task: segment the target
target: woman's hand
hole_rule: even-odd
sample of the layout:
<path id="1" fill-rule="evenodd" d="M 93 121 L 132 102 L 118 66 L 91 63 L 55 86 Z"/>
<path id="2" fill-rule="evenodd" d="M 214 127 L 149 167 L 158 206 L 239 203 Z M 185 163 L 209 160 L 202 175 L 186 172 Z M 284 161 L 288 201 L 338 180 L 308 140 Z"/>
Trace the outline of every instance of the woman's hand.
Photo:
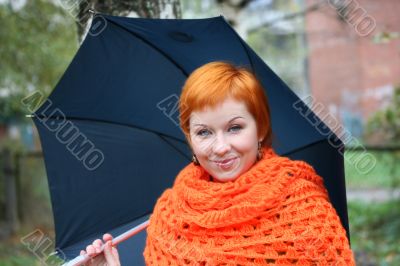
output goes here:
<path id="1" fill-rule="evenodd" d="M 111 242 L 112 238 L 111 234 L 104 234 L 103 239 L 105 243 L 104 251 L 101 253 L 101 247 L 103 243 L 99 238 L 93 241 L 92 245 L 87 245 L 86 250 L 81 250 L 80 255 L 88 254 L 90 257 L 96 254 L 100 254 L 95 257 L 89 260 L 84 266 L 120 266 L 119 254 L 116 248 L 111 246 Z"/>

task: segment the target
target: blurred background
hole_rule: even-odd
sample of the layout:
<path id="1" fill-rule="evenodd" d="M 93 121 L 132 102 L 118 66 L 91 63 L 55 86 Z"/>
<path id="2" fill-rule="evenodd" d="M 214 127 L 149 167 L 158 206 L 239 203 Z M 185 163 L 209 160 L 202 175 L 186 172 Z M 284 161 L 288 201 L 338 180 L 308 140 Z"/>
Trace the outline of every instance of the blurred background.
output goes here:
<path id="1" fill-rule="evenodd" d="M 25 265 L 58 264 L 48 259 L 54 247 L 54 228 L 46 175 L 40 144 L 36 130 L 30 118 L 24 115 L 30 114 L 22 100 L 36 91 L 48 96 L 68 66 L 84 38 L 92 17 L 89 9 L 102 13 L 133 17 L 166 18 L 202 18 L 223 15 L 239 34 L 292 89 L 301 98 L 331 127 L 346 144 L 345 159 L 348 206 L 352 248 L 356 254 L 357 265 L 400 265 L 400 39 L 400 0 L 210 0 L 124 0 L 0 0 L 0 242 L 0 265 Z M 27 245 L 25 239 L 36 238 L 37 246 Z M 368 156 L 369 160 L 363 162 L 359 160 Z"/>

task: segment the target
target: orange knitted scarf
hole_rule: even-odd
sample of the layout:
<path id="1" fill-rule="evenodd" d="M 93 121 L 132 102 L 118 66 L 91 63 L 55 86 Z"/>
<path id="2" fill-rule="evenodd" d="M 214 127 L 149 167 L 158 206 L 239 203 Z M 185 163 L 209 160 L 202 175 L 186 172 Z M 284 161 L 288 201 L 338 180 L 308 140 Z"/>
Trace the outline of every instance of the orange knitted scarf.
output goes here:
<path id="1" fill-rule="evenodd" d="M 303 161 L 295 161 L 276 155 L 270 147 L 264 150 L 264 157 L 250 169 L 235 180 L 224 183 L 212 182 L 208 173 L 200 166 L 196 166 L 192 163 L 185 167 L 178 175 L 172 189 L 167 189 L 157 201 L 147 229 L 146 247 L 143 253 L 146 264 L 159 266 L 170 265 L 333 265 L 356 265 L 343 227 L 335 210 L 330 203 L 322 178 L 318 176 L 312 167 Z"/>

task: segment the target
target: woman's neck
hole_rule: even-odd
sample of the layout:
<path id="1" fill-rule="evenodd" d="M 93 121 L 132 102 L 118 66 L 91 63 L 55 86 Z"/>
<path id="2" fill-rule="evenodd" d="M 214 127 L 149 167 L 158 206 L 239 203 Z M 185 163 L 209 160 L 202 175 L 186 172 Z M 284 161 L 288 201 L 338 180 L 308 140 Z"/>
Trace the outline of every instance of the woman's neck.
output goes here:
<path id="1" fill-rule="evenodd" d="M 212 176 L 210 174 L 210 182 L 221 183 L 225 183 L 220 181 L 221 180 L 216 179 Z"/>

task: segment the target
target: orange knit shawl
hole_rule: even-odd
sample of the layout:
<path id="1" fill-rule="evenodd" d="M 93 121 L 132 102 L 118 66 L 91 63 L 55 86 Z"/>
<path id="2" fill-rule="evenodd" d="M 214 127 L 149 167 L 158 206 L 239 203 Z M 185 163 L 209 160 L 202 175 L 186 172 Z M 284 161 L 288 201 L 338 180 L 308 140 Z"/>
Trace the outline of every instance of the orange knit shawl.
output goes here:
<path id="1" fill-rule="evenodd" d="M 172 189 L 167 189 L 157 201 L 147 229 L 146 247 L 143 253 L 146 264 L 159 266 L 170 265 L 333 265 L 355 265 L 353 256 L 345 231 L 335 210 L 330 203 L 322 178 L 318 176 L 312 167 L 303 161 L 295 161 L 276 155 L 273 150 L 264 148 L 264 157 L 250 169 L 235 180 L 222 183 L 210 181 L 210 175 L 201 167 L 191 163 L 182 170 L 177 177 Z"/>

